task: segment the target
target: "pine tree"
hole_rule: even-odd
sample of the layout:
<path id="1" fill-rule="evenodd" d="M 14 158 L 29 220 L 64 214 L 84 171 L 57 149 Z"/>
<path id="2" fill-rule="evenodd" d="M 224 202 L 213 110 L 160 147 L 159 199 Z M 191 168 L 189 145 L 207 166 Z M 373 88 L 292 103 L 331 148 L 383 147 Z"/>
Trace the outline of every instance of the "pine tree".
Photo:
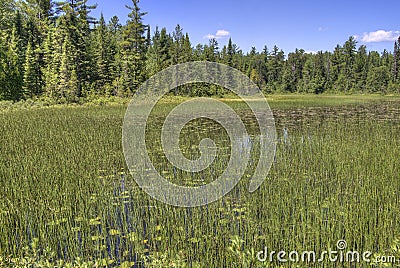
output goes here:
<path id="1" fill-rule="evenodd" d="M 186 33 L 184 38 L 182 41 L 182 54 L 181 61 L 183 62 L 187 62 L 192 60 L 192 53 L 193 53 L 191 44 L 190 40 L 189 35 L 190 34 Z"/>
<path id="2" fill-rule="evenodd" d="M 173 41 L 170 47 L 171 64 L 171 65 L 175 65 L 183 62 L 182 56 L 183 51 L 183 47 L 182 46 L 184 42 L 184 39 L 183 30 L 179 24 L 178 24 L 172 34 L 173 40 Z"/>
<path id="3" fill-rule="evenodd" d="M 31 42 L 29 42 L 28 45 L 26 52 L 25 59 L 24 67 L 23 90 L 24 98 L 33 98 L 34 96 L 38 96 L 41 92 L 41 85 L 39 76 L 38 71 L 39 67 L 38 66 L 38 62 L 35 50 L 32 46 Z"/>
<path id="4" fill-rule="evenodd" d="M 57 91 L 57 96 L 61 101 L 74 102 L 77 100 L 79 88 L 79 83 L 77 75 L 76 53 L 74 49 L 75 49 L 70 40 L 68 36 L 67 36 L 64 41 L 62 49 L 62 53 L 59 74 L 59 81 Z"/>
<path id="5" fill-rule="evenodd" d="M 31 48 L 33 48 L 33 52 L 36 62 L 32 65 L 35 69 L 30 72 L 35 73 L 37 82 L 35 82 L 37 89 L 35 89 L 36 93 L 38 94 L 44 90 L 44 75 L 42 72 L 45 66 L 43 49 L 44 51 L 44 43 L 50 27 L 54 23 L 53 18 L 53 4 L 51 0 L 26 0 L 19 3 L 20 8 L 26 18 L 25 32 L 26 38 L 26 42 L 31 44 Z M 25 64 L 27 63 L 25 58 Z"/>
<path id="6" fill-rule="evenodd" d="M 147 51 L 151 44 L 151 27 L 152 26 L 148 25 L 146 27 L 146 32 L 147 36 L 146 37 L 146 41 L 145 45 L 146 47 L 146 51 Z"/>
<path id="7" fill-rule="evenodd" d="M 221 63 L 226 64 L 227 64 L 227 47 L 228 46 L 224 45 L 221 50 L 220 55 L 220 57 Z"/>
<path id="8" fill-rule="evenodd" d="M 355 80 L 356 84 L 355 88 L 358 90 L 363 91 L 365 90 L 365 86 L 368 73 L 368 61 L 367 50 L 365 45 L 363 45 L 359 47 L 355 60 L 355 66 L 354 70 L 355 74 Z"/>
<path id="9" fill-rule="evenodd" d="M 268 64 L 267 69 L 268 67 L 268 86 L 270 91 L 274 91 L 278 88 L 278 84 L 279 84 L 283 73 L 282 72 L 284 65 L 284 52 L 281 50 L 275 45 L 269 57 Z"/>
<path id="10" fill-rule="evenodd" d="M 0 4 L 0 30 L 3 31 L 9 30 L 12 26 L 13 25 L 13 21 L 15 6 L 15 1 L 13 0 L 2 0 Z"/>
<path id="11" fill-rule="evenodd" d="M 388 67 L 386 66 L 381 66 L 377 67 L 373 67 L 369 70 L 367 80 L 367 85 L 366 87 L 368 91 L 373 93 L 376 92 L 386 93 L 390 78 L 390 72 Z"/>
<path id="12" fill-rule="evenodd" d="M 283 89 L 284 91 L 295 92 L 297 89 L 297 73 L 300 68 L 297 65 L 297 54 L 298 52 L 296 48 L 296 53 L 289 53 L 287 61 L 286 61 L 282 77 L 282 83 Z"/>
<path id="13" fill-rule="evenodd" d="M 234 67 L 233 64 L 233 57 L 235 53 L 232 42 L 232 40 L 233 39 L 229 38 L 227 49 L 227 58 L 226 62 L 230 67 Z"/>
<path id="14" fill-rule="evenodd" d="M 163 65 L 161 51 L 161 46 L 160 33 L 158 27 L 156 27 L 152 41 L 149 48 L 148 47 L 146 58 L 146 68 L 147 76 L 150 77 L 162 70 Z"/>
<path id="15" fill-rule="evenodd" d="M 324 55 L 322 51 L 320 51 L 315 55 L 314 60 L 314 66 L 315 70 L 313 79 L 312 81 L 314 86 L 313 91 L 313 93 L 318 94 L 323 93 L 326 89 L 325 84 L 326 86 L 326 71 L 324 63 L 325 62 Z"/>
<path id="16" fill-rule="evenodd" d="M 368 55 L 368 63 L 369 69 L 374 68 L 372 67 L 377 67 L 381 66 L 381 61 L 380 54 L 376 51 L 370 51 Z"/>
<path id="17" fill-rule="evenodd" d="M 393 59 L 393 65 L 392 69 L 393 75 L 393 80 L 395 83 L 399 81 L 400 75 L 399 76 L 400 62 L 400 36 L 397 41 L 396 40 L 394 44 Z"/>
<path id="18" fill-rule="evenodd" d="M 167 67 L 171 64 L 171 59 L 170 48 L 172 45 L 173 41 L 171 37 L 167 32 L 166 28 L 162 28 L 160 34 L 160 50 L 161 58 L 162 68 L 166 68 Z"/>
<path id="19" fill-rule="evenodd" d="M 94 66 L 92 53 L 90 48 L 91 34 L 90 24 L 95 24 L 97 20 L 89 15 L 91 11 L 96 8 L 96 5 L 91 6 L 87 4 L 88 0 L 67 0 L 65 1 L 55 3 L 56 8 L 56 12 L 60 17 L 57 29 L 60 31 L 62 40 L 66 39 L 68 37 L 74 49 L 70 49 L 76 54 L 76 72 L 78 79 L 78 86 L 77 97 L 81 97 L 87 90 L 89 84 L 93 82 L 95 77 L 92 76 Z"/>
<path id="20" fill-rule="evenodd" d="M 218 42 L 215 38 L 213 38 L 209 40 L 209 44 L 204 50 L 206 60 L 212 62 L 216 62 L 217 60 L 219 51 Z"/>
<path id="21" fill-rule="evenodd" d="M 47 35 L 46 39 L 43 45 L 43 60 L 44 64 L 42 68 L 43 77 L 44 83 L 44 88 L 43 90 L 46 96 L 54 99 L 58 98 L 57 92 L 58 88 L 59 76 L 60 62 L 62 50 L 59 46 L 59 37 L 58 32 L 55 28 L 54 25 L 50 25 Z"/>
<path id="22" fill-rule="evenodd" d="M 2 70 L 3 72 L 3 81 L 1 81 L 0 85 L 2 89 L 3 93 L 1 94 L 4 99 L 16 101 L 20 100 L 23 96 L 22 92 L 23 78 L 23 52 L 21 49 L 21 44 L 22 40 L 18 32 L 18 26 L 16 22 L 10 34 L 8 34 L 6 40 L 8 40 L 8 48 L 3 54 Z"/>
<path id="23" fill-rule="evenodd" d="M 204 60 L 204 46 L 202 44 L 198 44 L 194 47 L 193 52 L 193 59 L 196 61 L 200 61 Z"/>
<path id="24" fill-rule="evenodd" d="M 113 46 L 113 42 L 111 39 L 111 33 L 109 33 L 102 13 L 98 25 L 95 30 L 94 51 L 95 62 L 96 68 L 96 90 L 98 94 L 102 95 L 106 94 L 107 89 L 108 90 L 113 79 L 111 72 L 115 54 L 115 49 Z"/>
<path id="25" fill-rule="evenodd" d="M 146 27 L 142 21 L 143 16 L 147 14 L 146 12 L 141 12 L 139 5 L 139 0 L 132 0 L 133 4 L 133 7 L 126 6 L 131 10 L 127 24 L 124 29 L 123 33 L 122 50 L 122 89 L 121 95 L 128 95 L 135 92 L 139 86 L 145 79 L 145 66 L 146 40 L 145 35 L 144 37 Z"/>
<path id="26" fill-rule="evenodd" d="M 354 68 L 355 59 L 356 53 L 356 46 L 357 42 L 353 36 L 351 36 L 345 43 L 343 47 L 344 68 L 342 68 L 341 73 L 345 83 L 341 83 L 342 87 L 338 90 L 346 91 L 347 92 L 353 90 L 355 85 Z"/>
<path id="27" fill-rule="evenodd" d="M 342 49 L 341 45 L 337 45 L 334 50 L 333 54 L 330 58 L 330 64 L 329 81 L 328 81 L 330 88 L 330 90 L 335 91 L 337 91 L 337 83 L 339 76 L 339 75 L 342 71 L 344 64 Z"/>
<path id="28" fill-rule="evenodd" d="M 250 79 L 259 87 L 261 87 L 262 80 L 259 74 L 256 69 L 252 69 L 250 75 Z"/>
<path id="29" fill-rule="evenodd" d="M 12 30 L 16 32 L 12 33 L 18 38 L 18 48 L 21 52 L 25 49 L 28 40 L 27 35 L 25 30 L 26 30 L 24 26 L 23 17 L 19 9 L 18 8 L 15 16 Z"/>
<path id="30" fill-rule="evenodd" d="M 113 16 L 108 24 L 108 29 L 109 37 L 107 47 L 108 45 L 109 54 L 111 62 L 110 63 L 110 72 L 109 70 L 110 86 L 106 90 L 106 95 L 113 95 L 113 96 L 117 94 L 120 83 L 119 79 L 122 72 L 121 46 L 120 46 L 122 39 L 122 27 L 117 16 Z"/>
<path id="31" fill-rule="evenodd" d="M 302 73 L 302 78 L 299 88 L 300 86 L 300 92 L 308 93 L 312 93 L 314 89 L 314 85 L 313 87 L 312 82 L 314 75 L 314 66 L 312 57 L 314 56 L 310 55 L 307 55 L 307 59 L 304 65 L 304 67 Z"/>
<path id="32" fill-rule="evenodd" d="M 54 5 L 52 1 L 53 0 L 26 0 L 20 2 L 19 5 L 26 14 L 27 15 L 29 19 L 37 21 L 44 21 L 48 20 L 54 16 L 53 9 Z"/>
<path id="33" fill-rule="evenodd" d="M 108 27 L 110 31 L 113 35 L 116 35 L 118 31 L 119 32 L 122 27 L 122 26 L 119 21 L 119 18 L 117 16 L 113 16 L 110 21 L 108 25 Z"/>

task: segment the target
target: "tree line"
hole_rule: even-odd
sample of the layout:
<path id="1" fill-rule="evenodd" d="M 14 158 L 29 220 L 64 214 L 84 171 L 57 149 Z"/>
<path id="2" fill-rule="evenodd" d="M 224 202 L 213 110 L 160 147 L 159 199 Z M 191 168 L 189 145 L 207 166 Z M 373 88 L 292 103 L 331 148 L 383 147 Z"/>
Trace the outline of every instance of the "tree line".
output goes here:
<path id="1" fill-rule="evenodd" d="M 261 52 L 253 48 L 245 54 L 230 38 L 228 43 L 221 48 L 216 39 L 211 39 L 208 44 L 192 46 L 189 35 L 178 24 L 171 34 L 164 27 L 152 29 L 143 22 L 146 12 L 142 12 L 139 6 L 139 0 L 132 0 L 132 6 L 127 6 L 130 11 L 127 21 L 123 26 L 116 15 L 107 23 L 102 14 L 99 19 L 89 15 L 96 5 L 89 5 L 87 0 L 67 0 L 63 1 L 41 0 L 2 0 L 0 7 L 0 100 L 18 101 L 22 99 L 39 98 L 49 98 L 58 102 L 76 102 L 83 99 L 104 96 L 131 96 L 142 82 L 165 68 L 182 62 L 202 60 L 223 63 L 240 70 L 248 75 L 265 93 L 284 92 L 320 93 L 327 92 L 335 93 L 374 92 L 387 93 L 400 91 L 400 38 L 395 42 L 393 52 L 368 51 L 365 45 L 357 46 L 357 42 L 352 36 L 342 45 L 337 45 L 332 52 L 307 53 L 302 49 L 298 49 L 286 55 L 284 51 L 275 46 L 270 50 L 265 46 Z M 212 86 L 199 86 L 194 90 L 174 93 L 205 96 L 218 94 L 218 89 Z"/>

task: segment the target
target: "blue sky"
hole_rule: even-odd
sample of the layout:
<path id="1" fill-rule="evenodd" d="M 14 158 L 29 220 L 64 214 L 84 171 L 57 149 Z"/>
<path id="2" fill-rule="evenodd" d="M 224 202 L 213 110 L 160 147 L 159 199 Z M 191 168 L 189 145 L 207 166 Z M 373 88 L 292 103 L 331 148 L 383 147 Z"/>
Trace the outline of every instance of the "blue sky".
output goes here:
<path id="1" fill-rule="evenodd" d="M 351 36 L 356 36 L 359 45 L 365 44 L 369 50 L 384 51 L 382 49 L 393 50 L 394 38 L 400 35 L 400 19 L 398 11 L 400 10 L 400 1 L 348 1 L 339 0 L 309 1 L 249 0 L 245 1 L 229 0 L 204 0 L 200 1 L 188 0 L 140 0 L 141 10 L 149 13 L 144 17 L 144 22 L 151 25 L 153 29 L 157 26 L 167 28 L 168 32 L 172 32 L 178 22 L 185 32 L 189 33 L 193 45 L 200 43 L 208 43 L 208 37 L 216 36 L 221 47 L 226 44 L 229 37 L 246 53 L 253 45 L 260 51 L 266 45 L 271 48 L 275 45 L 284 50 L 286 54 L 293 51 L 297 48 L 302 48 L 307 51 L 327 50 L 332 51 L 337 44 L 342 44 Z M 99 5 L 92 15 L 98 16 L 102 11 L 107 21 L 115 14 L 125 23 L 129 10 L 125 8 L 125 4 L 132 5 L 131 0 L 88 0 Z"/>

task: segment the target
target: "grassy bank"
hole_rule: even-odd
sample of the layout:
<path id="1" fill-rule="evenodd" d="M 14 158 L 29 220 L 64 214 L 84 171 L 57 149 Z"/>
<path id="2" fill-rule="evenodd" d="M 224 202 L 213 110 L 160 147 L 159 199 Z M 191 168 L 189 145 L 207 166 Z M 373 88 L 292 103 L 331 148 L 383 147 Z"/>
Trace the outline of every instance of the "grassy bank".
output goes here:
<path id="1" fill-rule="evenodd" d="M 278 109 L 286 109 L 306 107 L 327 107 L 348 105 L 357 104 L 363 104 L 386 101 L 395 101 L 400 99 L 398 95 L 361 94 L 345 95 L 334 95 L 324 94 L 320 95 L 304 94 L 274 94 L 265 96 L 271 108 Z M 68 105 L 60 104 L 47 100 L 37 99 L 39 100 L 30 100 L 14 103 L 10 101 L 0 101 L 0 111 L 4 111 L 22 109 L 26 109 L 50 107 L 64 107 Z M 79 104 L 68 104 L 71 106 L 116 106 L 121 105 L 125 106 L 129 104 L 131 100 L 131 98 L 110 97 L 110 98 L 101 97 L 92 99 L 84 100 Z M 163 97 L 160 103 L 165 104 L 176 104 L 191 99 L 190 97 L 174 96 L 168 95 Z M 227 103 L 232 103 L 241 102 L 240 98 L 234 95 L 227 95 L 222 98 L 220 97 L 212 97 L 221 100 Z"/>

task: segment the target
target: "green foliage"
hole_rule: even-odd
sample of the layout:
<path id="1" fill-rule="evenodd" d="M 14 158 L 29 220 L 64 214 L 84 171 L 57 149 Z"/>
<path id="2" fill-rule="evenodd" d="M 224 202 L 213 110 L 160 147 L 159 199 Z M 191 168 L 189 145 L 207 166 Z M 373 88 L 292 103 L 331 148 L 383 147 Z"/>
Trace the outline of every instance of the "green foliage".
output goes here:
<path id="1" fill-rule="evenodd" d="M 41 94 L 42 85 L 40 79 L 41 76 L 40 71 L 40 67 L 37 60 L 38 56 L 36 50 L 29 41 L 25 57 L 25 62 L 23 68 L 24 68 L 23 89 L 24 98 L 32 98 Z"/>
<path id="2" fill-rule="evenodd" d="M 58 45 L 59 38 L 59 34 L 53 26 L 49 26 L 46 39 L 43 46 L 43 58 L 44 66 L 42 66 L 42 71 L 43 75 L 44 85 L 43 92 L 44 90 L 44 95 L 51 98 L 56 99 L 58 98 L 57 93 L 58 89 L 59 77 L 59 72 L 61 61 L 60 57 L 61 53 L 61 49 Z"/>
<path id="3" fill-rule="evenodd" d="M 391 245 L 390 244 L 390 248 L 384 251 L 380 251 L 379 253 L 374 253 L 372 261 L 371 266 L 380 268 L 383 267 L 398 267 L 399 265 L 397 264 L 399 259 L 400 259 L 400 238 L 396 237 L 397 238 L 394 238 Z M 386 259 L 386 261 L 382 263 L 382 258 Z"/>
<path id="4" fill-rule="evenodd" d="M 62 48 L 61 61 L 59 73 L 59 82 L 57 90 L 57 98 L 62 99 L 69 101 L 73 101 L 76 96 L 78 96 L 79 82 L 77 78 L 77 74 L 76 57 L 75 51 L 71 42 L 68 36 L 65 36 L 64 44 Z"/>
<path id="5" fill-rule="evenodd" d="M 17 101 L 21 99 L 23 95 L 22 91 L 23 79 L 23 59 L 22 42 L 22 38 L 18 32 L 18 26 L 19 25 L 15 24 L 11 32 L 7 34 L 5 39 L 9 42 L 8 46 L 2 53 L 1 61 L 2 59 L 1 66 L 2 73 L 0 76 L 1 79 L 0 84 L 0 96 L 5 100 L 10 100 Z"/>
<path id="6" fill-rule="evenodd" d="M 157 26 L 155 32 L 150 45 L 147 51 L 146 58 L 146 71 L 148 76 L 150 77 L 154 75 L 166 67 L 170 57 L 169 53 L 168 46 L 172 41 L 166 33 L 166 29 L 164 27 L 161 31 L 161 34 Z"/>
<path id="7" fill-rule="evenodd" d="M 112 94 L 111 89 L 111 85 L 113 81 L 113 76 L 116 75 L 115 70 L 113 64 L 117 52 L 116 41 L 113 37 L 113 33 L 110 30 L 106 25 L 103 15 L 102 14 L 100 19 L 99 24 L 95 30 L 94 36 L 95 34 L 94 47 L 94 58 L 96 69 L 95 86 L 95 90 L 94 94 L 98 96 L 104 96 Z"/>
<path id="8" fill-rule="evenodd" d="M 12 18 L 14 17 L 15 5 L 15 1 L 13 0 L 2 0 L 0 4 L 0 30 L 3 31 L 1 32 L 6 31 L 11 27 L 13 23 Z"/>
<path id="9" fill-rule="evenodd" d="M 245 241 L 243 240 L 238 236 L 233 236 L 231 239 L 231 244 L 228 248 L 228 252 L 233 255 L 232 256 L 231 258 L 233 259 L 232 265 L 236 266 L 237 267 L 251 267 L 256 266 L 259 262 L 256 257 L 256 255 L 257 251 L 253 248 L 248 249 L 244 249 L 245 245 Z"/>
<path id="10" fill-rule="evenodd" d="M 132 0 L 133 7 L 126 6 L 131 11 L 128 15 L 129 19 L 126 26 L 124 27 L 122 35 L 123 39 L 121 45 L 122 73 L 120 92 L 117 93 L 122 96 L 128 96 L 135 92 L 141 83 L 145 81 L 146 76 L 144 71 L 145 67 L 146 40 L 145 35 L 146 27 L 143 23 L 143 17 L 147 12 L 141 12 L 139 5 L 139 0 Z"/>
<path id="11" fill-rule="evenodd" d="M 54 2 L 50 0 L 31 0 L 23 1 L 3 0 L 0 9 L 0 19 L 2 23 L 0 29 L 0 99 L 17 101 L 23 98 L 53 98 L 55 102 L 80 102 L 88 98 L 117 96 L 124 97 L 131 96 L 147 78 L 172 65 L 194 60 L 220 62 L 238 69 L 247 75 L 266 93 L 295 92 L 318 94 L 327 92 L 334 93 L 379 92 L 385 94 L 398 93 L 400 86 L 400 40 L 395 42 L 393 53 L 370 51 L 363 45 L 357 48 L 357 42 L 352 36 L 342 45 L 337 45 L 333 52 L 306 53 L 302 48 L 287 54 L 276 46 L 269 50 L 266 46 L 260 53 L 253 47 L 248 53 L 244 53 L 230 37 L 226 45 L 218 43 L 218 39 L 212 38 L 208 44 L 192 45 L 189 34 L 178 24 L 170 34 L 165 28 L 158 28 L 152 33 L 149 25 L 145 25 L 144 16 L 148 13 L 141 11 L 139 0 L 132 0 L 128 22 L 123 26 L 115 15 L 107 24 L 102 14 L 98 20 L 89 15 L 96 5 L 88 5 L 88 0 L 69 0 Z M 183 87 L 175 90 L 174 95 L 198 96 L 224 95 L 219 88 L 201 85 L 195 88 Z M 230 77 L 222 77 L 229 81 Z"/>
<path id="12" fill-rule="evenodd" d="M 369 70 L 367 78 L 367 84 L 366 89 L 370 92 L 377 92 L 386 93 L 390 79 L 390 73 L 388 67 L 384 66 L 380 66 L 378 67 L 374 67 Z"/>

